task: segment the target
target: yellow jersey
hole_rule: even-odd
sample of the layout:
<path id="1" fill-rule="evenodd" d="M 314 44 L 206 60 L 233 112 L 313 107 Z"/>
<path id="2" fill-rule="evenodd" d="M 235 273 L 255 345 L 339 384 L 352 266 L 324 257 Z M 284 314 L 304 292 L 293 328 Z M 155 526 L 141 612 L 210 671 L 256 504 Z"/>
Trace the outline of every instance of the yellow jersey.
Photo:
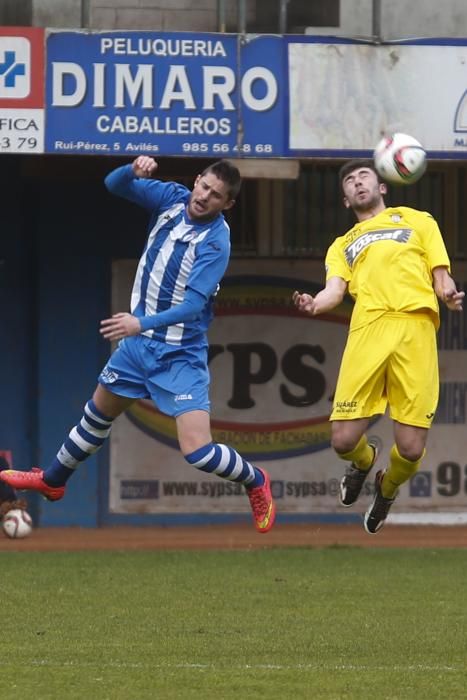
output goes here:
<path id="1" fill-rule="evenodd" d="M 326 257 L 326 278 L 339 277 L 348 282 L 348 291 L 355 301 L 349 330 L 354 330 L 368 324 L 385 313 L 399 313 L 425 311 L 431 315 L 437 329 L 439 325 L 439 307 L 432 281 L 432 270 L 436 267 L 446 267 L 450 271 L 450 261 L 437 223 L 429 213 L 402 206 L 387 208 L 372 218 L 358 223 L 345 234 L 334 241 L 329 248 Z"/>

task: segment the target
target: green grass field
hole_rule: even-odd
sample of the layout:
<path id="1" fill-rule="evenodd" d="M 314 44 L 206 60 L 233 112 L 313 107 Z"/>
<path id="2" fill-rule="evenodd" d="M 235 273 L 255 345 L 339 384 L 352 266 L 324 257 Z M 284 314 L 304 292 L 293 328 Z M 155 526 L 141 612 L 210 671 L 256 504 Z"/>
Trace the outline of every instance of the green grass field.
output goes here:
<path id="1" fill-rule="evenodd" d="M 336 547 L 324 549 L 269 549 L 240 552 L 158 552 L 1 553 L 2 632 L 0 636 L 0 699 L 79 700 L 208 699 L 343 699 L 460 700 L 467 697 L 467 550 L 401 550 Z"/>

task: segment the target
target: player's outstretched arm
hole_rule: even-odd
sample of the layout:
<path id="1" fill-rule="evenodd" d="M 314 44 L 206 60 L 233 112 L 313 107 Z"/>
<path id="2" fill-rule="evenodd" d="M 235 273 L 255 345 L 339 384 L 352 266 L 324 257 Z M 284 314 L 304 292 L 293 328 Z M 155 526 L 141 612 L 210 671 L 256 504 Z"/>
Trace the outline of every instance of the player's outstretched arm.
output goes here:
<path id="1" fill-rule="evenodd" d="M 331 277 L 327 282 L 325 288 L 314 297 L 309 294 L 295 291 L 292 296 L 294 304 L 300 311 L 314 316 L 331 310 L 337 306 L 342 302 L 347 290 L 347 283 L 341 277 Z"/>
<path id="2" fill-rule="evenodd" d="M 112 341 L 120 340 L 126 337 L 132 336 L 151 329 L 155 329 L 165 327 L 179 323 L 184 323 L 198 319 L 202 311 L 206 304 L 206 298 L 201 294 L 192 289 L 188 288 L 183 301 L 166 310 L 151 316 L 146 316 L 138 318 L 131 314 L 126 312 L 115 313 L 111 318 L 101 320 L 100 333 L 106 339 Z"/>
<path id="3" fill-rule="evenodd" d="M 465 292 L 457 290 L 455 282 L 446 267 L 438 267 L 433 269 L 433 284 L 435 292 L 440 300 L 441 300 L 446 304 L 447 308 L 453 311 L 462 311 Z"/>

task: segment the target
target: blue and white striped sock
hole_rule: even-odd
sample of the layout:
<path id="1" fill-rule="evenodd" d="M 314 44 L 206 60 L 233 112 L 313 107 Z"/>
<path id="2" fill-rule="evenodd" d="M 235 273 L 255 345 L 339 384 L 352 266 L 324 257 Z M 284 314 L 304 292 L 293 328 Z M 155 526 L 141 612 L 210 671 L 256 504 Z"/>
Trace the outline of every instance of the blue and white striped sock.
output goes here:
<path id="1" fill-rule="evenodd" d="M 243 484 L 248 488 L 253 488 L 260 486 L 264 483 L 264 478 L 262 472 L 245 460 L 232 448 L 222 444 L 210 443 L 185 456 L 187 462 L 201 471 L 215 474 L 225 479 Z"/>
<path id="2" fill-rule="evenodd" d="M 80 421 L 70 432 L 68 437 L 62 445 L 50 467 L 44 472 L 44 481 L 51 486 L 63 486 L 71 476 L 82 461 L 99 450 L 109 435 L 112 427 L 113 419 L 105 416 L 97 409 L 92 399 L 85 405 L 83 416 Z"/>

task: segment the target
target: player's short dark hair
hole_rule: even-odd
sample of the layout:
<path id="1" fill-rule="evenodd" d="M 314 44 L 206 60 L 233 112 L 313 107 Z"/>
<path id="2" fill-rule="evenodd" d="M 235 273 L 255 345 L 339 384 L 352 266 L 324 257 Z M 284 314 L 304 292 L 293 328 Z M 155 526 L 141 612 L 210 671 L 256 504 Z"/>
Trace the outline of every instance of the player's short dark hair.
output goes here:
<path id="1" fill-rule="evenodd" d="M 241 176 L 237 167 L 230 161 L 225 159 L 216 162 L 206 168 L 200 175 L 204 175 L 208 173 L 212 173 L 220 180 L 227 184 L 229 188 L 229 195 L 230 199 L 236 199 L 240 190 L 241 184 Z"/>
<path id="2" fill-rule="evenodd" d="M 346 176 L 353 171 L 360 168 L 367 168 L 371 170 L 375 173 L 377 177 L 379 182 L 383 182 L 382 181 L 375 167 L 373 160 L 369 159 L 353 159 L 348 161 L 340 168 L 339 173 L 339 181 L 341 185 Z"/>

